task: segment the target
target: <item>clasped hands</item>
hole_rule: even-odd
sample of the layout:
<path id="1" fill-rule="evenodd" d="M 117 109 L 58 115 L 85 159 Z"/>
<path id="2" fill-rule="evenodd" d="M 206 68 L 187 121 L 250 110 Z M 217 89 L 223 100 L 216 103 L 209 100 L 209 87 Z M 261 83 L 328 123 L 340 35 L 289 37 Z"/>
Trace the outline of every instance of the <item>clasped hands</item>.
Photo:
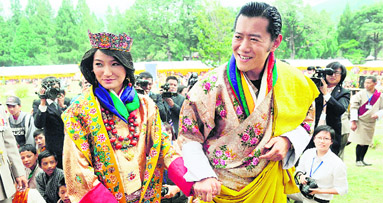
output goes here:
<path id="1" fill-rule="evenodd" d="M 275 137 L 271 139 L 265 146 L 265 153 L 258 158 L 263 159 L 274 161 L 279 161 L 283 159 L 286 155 L 291 145 L 290 140 L 286 137 L 278 136 L 280 137 Z M 215 196 L 220 194 L 221 186 L 221 182 L 215 178 L 210 177 L 194 183 L 193 188 L 193 192 L 195 197 L 197 197 L 203 201 L 208 202 L 212 201 Z"/>

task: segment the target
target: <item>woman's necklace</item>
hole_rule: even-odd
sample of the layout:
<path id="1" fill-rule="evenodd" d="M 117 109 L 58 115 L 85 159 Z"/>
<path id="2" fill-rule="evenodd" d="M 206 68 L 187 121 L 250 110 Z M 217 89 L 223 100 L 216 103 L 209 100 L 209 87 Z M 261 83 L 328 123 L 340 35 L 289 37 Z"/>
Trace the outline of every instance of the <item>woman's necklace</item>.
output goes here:
<path id="1" fill-rule="evenodd" d="M 117 130 L 115 127 L 115 123 L 113 120 L 113 115 L 110 111 L 103 108 L 101 108 L 101 112 L 102 118 L 108 134 L 109 139 L 114 149 L 126 149 L 137 145 L 139 137 L 138 128 L 138 123 L 136 122 L 137 116 L 136 117 L 137 111 L 137 110 L 131 112 L 129 116 L 128 121 L 129 134 L 125 137 L 122 136 L 117 134 Z"/>

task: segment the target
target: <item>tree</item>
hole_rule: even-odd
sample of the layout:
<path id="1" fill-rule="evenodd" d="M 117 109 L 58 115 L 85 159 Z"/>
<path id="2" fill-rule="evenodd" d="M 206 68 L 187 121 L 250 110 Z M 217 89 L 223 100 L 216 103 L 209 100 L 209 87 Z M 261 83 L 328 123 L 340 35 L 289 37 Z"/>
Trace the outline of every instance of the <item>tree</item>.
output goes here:
<path id="1" fill-rule="evenodd" d="M 197 27 L 194 28 L 193 32 L 197 37 L 199 41 L 196 49 L 201 57 L 202 61 L 206 62 L 214 66 L 220 65 L 228 60 L 229 60 L 232 51 L 231 48 L 231 43 L 233 31 L 232 31 L 234 23 L 235 15 L 234 11 L 224 7 L 217 1 L 213 0 L 214 1 L 205 1 L 204 4 L 201 8 L 196 14 L 196 21 Z"/>
<path id="2" fill-rule="evenodd" d="M 57 52 L 58 64 L 71 64 L 80 62 L 81 57 L 84 52 L 80 52 L 79 49 L 81 40 L 80 31 L 77 18 L 76 13 L 72 5 L 71 0 L 63 0 L 61 6 L 58 11 L 58 13 L 55 20 L 56 24 L 56 28 L 55 35 L 57 46 Z"/>

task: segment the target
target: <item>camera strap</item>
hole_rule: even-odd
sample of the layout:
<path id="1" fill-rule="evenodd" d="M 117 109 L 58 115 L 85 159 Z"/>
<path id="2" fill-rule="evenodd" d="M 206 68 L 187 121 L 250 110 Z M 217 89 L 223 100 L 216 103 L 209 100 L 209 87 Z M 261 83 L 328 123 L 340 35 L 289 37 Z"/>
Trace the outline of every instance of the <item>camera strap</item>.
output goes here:
<path id="1" fill-rule="evenodd" d="M 323 163 L 323 161 L 321 161 L 319 165 L 318 165 L 314 171 L 313 173 L 312 171 L 315 158 L 314 156 L 312 163 L 310 171 L 310 177 L 313 177 L 311 176 L 315 174 L 315 173 L 320 167 Z"/>

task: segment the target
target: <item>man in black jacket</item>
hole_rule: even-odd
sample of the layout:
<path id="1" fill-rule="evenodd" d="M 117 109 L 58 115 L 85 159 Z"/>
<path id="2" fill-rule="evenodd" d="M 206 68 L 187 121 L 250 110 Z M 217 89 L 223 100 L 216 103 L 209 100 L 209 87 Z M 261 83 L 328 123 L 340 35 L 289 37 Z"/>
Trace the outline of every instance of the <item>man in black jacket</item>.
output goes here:
<path id="1" fill-rule="evenodd" d="M 350 90 L 345 89 L 341 86 L 347 74 L 347 70 L 343 65 L 338 62 L 332 62 L 325 67 L 330 68 L 335 72 L 331 75 L 326 75 L 326 80 L 322 79 L 322 86 L 318 89 L 320 89 L 320 95 L 315 99 L 316 107 L 316 112 L 315 127 L 319 125 L 328 125 L 332 127 L 335 131 L 335 138 L 331 147 L 332 151 L 339 156 L 340 147 L 341 139 L 341 127 L 342 129 L 341 118 L 342 114 L 346 111 L 349 105 L 350 99 Z M 309 148 L 314 146 L 311 140 Z"/>
<path id="2" fill-rule="evenodd" d="M 61 114 L 70 104 L 70 99 L 64 97 L 65 92 L 61 89 L 60 80 L 54 77 L 47 77 L 42 80 L 42 87 L 38 93 L 40 99 L 33 102 L 33 109 L 34 123 L 37 128 L 43 128 L 45 136 L 46 144 L 46 149 L 56 154 L 58 163 L 57 167 L 62 169 L 62 156 L 63 152 L 64 130 L 64 126 L 63 122 L 61 118 Z"/>

